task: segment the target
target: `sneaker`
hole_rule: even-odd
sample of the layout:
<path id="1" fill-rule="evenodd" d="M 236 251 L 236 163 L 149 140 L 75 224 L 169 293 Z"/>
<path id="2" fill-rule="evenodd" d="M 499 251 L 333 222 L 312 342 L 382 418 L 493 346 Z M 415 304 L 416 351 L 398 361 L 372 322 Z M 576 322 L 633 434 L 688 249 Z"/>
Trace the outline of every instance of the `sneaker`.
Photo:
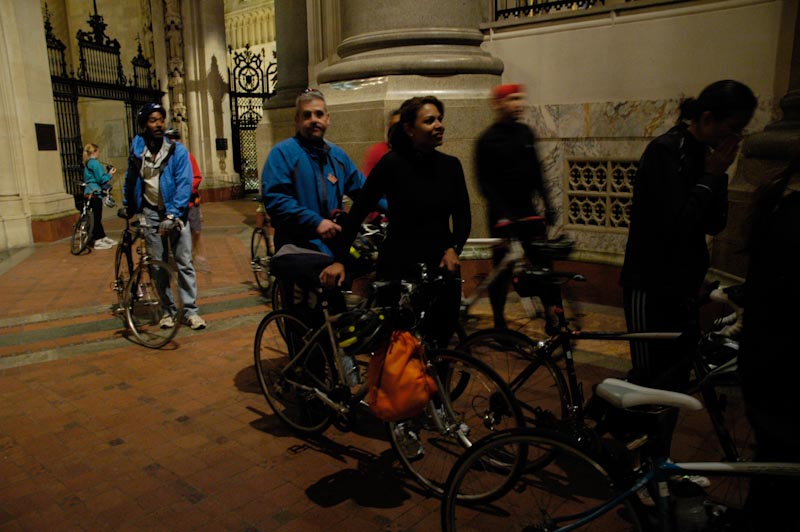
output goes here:
<path id="1" fill-rule="evenodd" d="M 424 454 L 424 449 L 417 434 L 411 429 L 408 422 L 402 422 L 396 424 L 393 429 L 397 445 L 399 450 L 406 459 L 411 460 L 415 460 L 421 458 Z"/>
<path id="2" fill-rule="evenodd" d="M 680 475 L 676 476 L 670 477 L 670 480 L 675 481 L 685 482 L 689 482 L 701 488 L 706 489 L 712 485 L 708 477 L 697 475 Z"/>
<path id="3" fill-rule="evenodd" d="M 112 245 L 108 243 L 101 239 L 94 242 L 93 249 L 108 249 L 112 248 Z"/>
<path id="4" fill-rule="evenodd" d="M 159 322 L 159 327 L 163 329 L 172 328 L 175 326 L 174 318 L 168 314 L 164 314 Z"/>
<path id="5" fill-rule="evenodd" d="M 189 326 L 193 330 L 206 329 L 206 323 L 203 318 L 196 314 L 191 315 L 184 318 L 184 323 Z"/>
<path id="6" fill-rule="evenodd" d="M 112 239 L 107 237 L 105 237 L 100 240 L 110 245 L 113 246 L 118 244 L 118 241 Z"/>

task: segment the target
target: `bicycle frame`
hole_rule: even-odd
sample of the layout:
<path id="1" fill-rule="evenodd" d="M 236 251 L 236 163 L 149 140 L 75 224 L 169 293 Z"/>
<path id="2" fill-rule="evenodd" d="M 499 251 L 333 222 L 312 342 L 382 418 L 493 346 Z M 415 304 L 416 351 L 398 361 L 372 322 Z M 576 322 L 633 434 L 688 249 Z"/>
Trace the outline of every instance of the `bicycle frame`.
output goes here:
<path id="1" fill-rule="evenodd" d="M 637 492 L 650 485 L 662 532 L 673 532 L 670 518 L 671 514 L 670 495 L 668 478 L 678 476 L 701 474 L 749 477 L 760 475 L 773 476 L 800 477 L 800 464 L 783 462 L 740 462 L 736 463 L 724 462 L 696 462 L 674 463 L 664 459 L 660 459 L 642 472 L 630 486 L 601 506 L 578 514 L 565 516 L 553 520 L 554 523 L 569 521 L 574 521 L 570 524 L 553 532 L 569 532 L 580 528 L 615 508 L 625 500 L 637 496 Z"/>
<path id="2" fill-rule="evenodd" d="M 347 402 L 336 401 L 317 387 L 308 386 L 290 378 L 292 368 L 305 363 L 310 351 L 320 345 L 324 350 L 323 342 L 326 342 L 333 356 L 337 377 L 333 387 L 342 386 L 350 389 L 344 378 L 345 370 L 342 360 L 346 355 L 337 343 L 334 327 L 337 319 L 351 310 L 332 315 L 329 311 L 329 304 L 326 298 L 322 298 L 321 302 L 324 324 L 310 331 L 311 336 L 304 339 L 306 344 L 289 362 L 283 369 L 281 373 L 286 380 L 298 388 L 311 393 L 340 415 L 345 416 L 351 412 L 354 405 L 358 405 L 368 392 L 368 384 L 364 383 L 355 392 L 350 395 Z M 452 404 L 448 395 L 443 393 L 444 387 L 440 376 L 434 365 L 428 357 L 423 354 L 423 359 L 426 368 L 434 380 L 439 391 L 436 395 L 452 419 L 453 415 Z M 391 320 L 385 320 L 361 343 L 362 347 L 372 345 L 377 337 L 390 325 Z M 401 290 L 401 307 L 407 304 L 407 299 L 413 290 L 414 283 L 400 282 Z M 453 426 L 444 426 L 439 416 L 432 416 L 440 433 L 444 435 L 453 433 Z M 374 290 L 370 296 L 362 302 L 361 308 L 367 309 L 372 308 L 378 290 Z M 372 284 L 377 288 L 392 285 L 392 280 Z M 462 443 L 469 445 L 465 435 L 456 430 Z M 433 397 L 429 403 L 428 408 L 433 408 Z"/>
<path id="3" fill-rule="evenodd" d="M 462 298 L 461 305 L 462 312 L 466 312 L 482 295 L 495 280 L 503 273 L 508 270 L 512 270 L 520 263 L 525 261 L 526 257 L 520 241 L 516 238 L 509 240 L 498 238 L 486 238 L 482 239 L 469 239 L 467 244 L 480 245 L 507 245 L 508 251 L 499 264 L 497 264 L 474 290 L 469 297 Z"/>

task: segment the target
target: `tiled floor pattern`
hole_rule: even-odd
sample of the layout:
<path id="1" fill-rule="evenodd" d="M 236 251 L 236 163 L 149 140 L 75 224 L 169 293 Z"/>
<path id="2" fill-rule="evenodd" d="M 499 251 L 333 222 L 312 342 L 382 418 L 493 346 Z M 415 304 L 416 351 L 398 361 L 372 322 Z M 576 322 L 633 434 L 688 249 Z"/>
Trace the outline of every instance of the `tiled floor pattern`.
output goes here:
<path id="1" fill-rule="evenodd" d="M 0 531 L 103 530 L 362 531 L 431 531 L 439 529 L 438 501 L 429 497 L 400 471 L 380 424 L 365 417 L 350 432 L 332 428 L 320 437 L 303 439 L 286 430 L 272 414 L 260 392 L 252 365 L 252 345 L 257 323 L 268 308 L 253 286 L 247 258 L 254 206 L 250 201 L 204 204 L 206 249 L 212 272 L 199 275 L 201 312 L 210 323 L 207 331 L 182 330 L 171 348 L 156 351 L 138 347 L 122 337 L 122 325 L 110 316 L 113 249 L 76 257 L 69 255 L 67 241 L 36 246 L 12 267 L 0 265 L 0 364 L 0 429 Z M 584 364 L 578 374 L 588 382 L 598 374 L 624 374 L 628 357 L 626 344 L 595 343 L 581 347 L 580 360 L 600 361 L 605 368 L 594 372 Z M 705 418 L 697 416 L 686 421 L 675 446 L 691 458 L 709 447 Z M 619 310 L 583 305 L 578 311 L 584 329 L 620 329 L 625 325 Z M 514 325 L 534 337 L 541 334 L 539 321 L 515 320 Z M 110 218 L 105 225 L 111 235 L 119 229 L 119 222 Z M 481 324 L 486 324 L 486 312 L 478 308 Z"/>

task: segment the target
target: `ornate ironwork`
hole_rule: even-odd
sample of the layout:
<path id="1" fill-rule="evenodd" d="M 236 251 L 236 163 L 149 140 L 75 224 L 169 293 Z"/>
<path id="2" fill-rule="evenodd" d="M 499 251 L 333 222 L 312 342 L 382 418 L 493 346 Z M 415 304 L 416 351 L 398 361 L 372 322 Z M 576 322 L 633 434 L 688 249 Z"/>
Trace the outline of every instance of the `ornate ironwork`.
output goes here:
<path id="1" fill-rule="evenodd" d="M 571 10 L 587 10 L 599 5 L 605 5 L 605 0 L 495 0 L 495 20 L 514 18 L 530 17 L 549 13 L 552 11 Z"/>
<path id="2" fill-rule="evenodd" d="M 112 39 L 104 33 L 107 26 L 104 22 L 103 17 L 97 13 L 96 0 L 94 6 L 94 14 L 89 16 L 88 24 L 93 28 L 91 32 L 78 30 L 77 37 L 79 48 L 79 66 L 78 76 L 81 80 L 113 84 L 126 84 L 120 56 L 120 45 L 118 39 Z"/>
<path id="3" fill-rule="evenodd" d="M 93 32 L 78 31 L 77 36 L 80 52 L 81 66 L 77 77 L 72 69 L 67 73 L 66 45 L 54 35 L 49 10 L 45 3 L 45 25 L 48 59 L 55 106 L 57 131 L 65 188 L 68 193 L 77 193 L 82 179 L 82 143 L 78 106 L 79 97 L 125 101 L 128 138 L 129 142 L 136 133 L 136 112 L 144 103 L 161 101 L 164 93 L 158 89 L 158 82 L 147 59 L 143 57 L 141 47 L 132 61 L 133 75 L 129 85 L 123 72 L 120 57 L 120 45 L 116 39 L 111 39 L 104 34 L 106 26 L 102 16 L 98 15 L 95 1 L 95 14 L 90 16 L 88 23 L 93 28 Z"/>
<path id="4" fill-rule="evenodd" d="M 259 175 L 257 164 L 255 129 L 262 119 L 264 103 L 274 95 L 277 81 L 277 65 L 275 52 L 273 52 L 273 61 L 266 62 L 264 49 L 257 53 L 251 51 L 248 43 L 243 51 L 235 51 L 229 47 L 233 68 L 229 75 L 231 82 L 230 96 L 232 116 L 232 144 L 234 159 L 234 168 L 240 175 L 241 182 L 244 192 L 257 191 L 259 187 Z"/>
<path id="5" fill-rule="evenodd" d="M 569 169 L 567 181 L 568 213 L 568 224 L 580 226 L 591 226 L 612 229 L 625 229 L 629 227 L 633 188 L 638 162 L 633 160 L 569 160 L 568 165 Z"/>

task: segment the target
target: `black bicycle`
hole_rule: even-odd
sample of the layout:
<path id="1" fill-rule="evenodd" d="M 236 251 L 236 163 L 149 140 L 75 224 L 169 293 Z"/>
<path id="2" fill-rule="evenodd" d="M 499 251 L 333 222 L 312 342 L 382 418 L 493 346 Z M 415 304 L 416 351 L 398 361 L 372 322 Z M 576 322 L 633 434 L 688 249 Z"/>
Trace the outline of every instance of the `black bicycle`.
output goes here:
<path id="1" fill-rule="evenodd" d="M 94 224 L 94 217 L 90 202 L 92 195 L 87 195 L 82 192 L 74 194 L 75 207 L 80 213 L 79 217 L 73 227 L 73 231 L 70 243 L 70 252 L 74 255 L 79 255 L 84 251 L 89 248 L 89 244 L 93 232 Z M 79 185 L 82 189 L 86 183 L 80 183 Z"/>
<path id="2" fill-rule="evenodd" d="M 259 289 L 265 293 L 273 286 L 273 279 L 269 271 L 269 260 L 274 255 L 275 250 L 270 220 L 262 204 L 259 202 L 256 218 L 256 226 L 252 232 L 250 246 L 250 254 L 251 258 L 250 265 L 255 277 L 256 283 Z M 273 287 L 272 300 L 274 301 L 275 295 L 275 291 Z M 258 198 L 253 201 L 259 201 Z"/>
<path id="3" fill-rule="evenodd" d="M 688 341 L 681 332 L 654 332 L 638 333 L 616 332 L 598 332 L 574 330 L 562 309 L 557 309 L 559 323 L 557 332 L 540 341 L 536 341 L 517 331 L 490 329 L 474 333 L 459 345 L 459 349 L 487 362 L 508 382 L 524 412 L 529 426 L 562 431 L 578 439 L 593 437 L 594 432 L 587 423 L 586 400 L 583 388 L 577 377 L 574 358 L 574 343 L 578 340 L 658 341 Z M 736 361 L 738 346 L 736 341 L 712 332 L 701 336 L 689 359 L 681 362 L 693 370 L 693 378 L 684 393 L 701 395 L 725 459 L 729 461 L 737 461 L 749 455 L 752 441 L 751 431 L 741 415 L 743 411 Z M 529 290 L 534 292 L 545 286 L 562 286 L 569 281 L 585 281 L 584 276 L 571 272 L 529 270 L 520 274 Z"/>
<path id="4" fill-rule="evenodd" d="M 261 389 L 274 412 L 285 423 L 297 431 L 308 434 L 320 433 L 336 421 L 349 425 L 359 412 L 370 412 L 364 401 L 368 388 L 361 377 L 372 352 L 382 348 L 393 330 L 421 328 L 441 277 L 429 277 L 423 273 L 419 279 L 401 282 L 373 282 L 369 303 L 360 308 L 331 316 L 326 298 L 322 298 L 323 324 L 313 328 L 289 309 L 270 312 L 259 325 L 254 342 L 255 367 Z M 436 383 L 437 389 L 423 412 L 412 418 L 387 424 L 389 439 L 402 464 L 416 480 L 435 494 L 441 494 L 444 483 L 454 462 L 473 442 L 494 431 L 523 425 L 522 413 L 506 383 L 486 364 L 461 352 L 443 349 L 426 350 L 424 356 L 428 373 Z M 521 456 L 500 457 L 506 465 L 522 461 Z"/>
<path id="5" fill-rule="evenodd" d="M 116 251 L 113 288 L 118 297 L 112 308 L 112 313 L 121 318 L 138 343 L 150 348 L 160 348 L 169 343 L 176 335 L 183 321 L 183 303 L 180 297 L 176 271 L 174 265 L 152 257 L 147 249 L 145 236 L 146 218 L 140 214 L 132 220 L 125 216 L 119 216 L 125 219 L 126 224 Z M 169 238 L 163 238 L 163 244 L 169 252 L 170 261 L 174 261 Z M 134 248 L 139 260 L 134 264 Z M 170 317 L 170 324 L 165 321 L 166 315 Z M 167 296 L 168 293 L 172 295 L 172 303 Z"/>

